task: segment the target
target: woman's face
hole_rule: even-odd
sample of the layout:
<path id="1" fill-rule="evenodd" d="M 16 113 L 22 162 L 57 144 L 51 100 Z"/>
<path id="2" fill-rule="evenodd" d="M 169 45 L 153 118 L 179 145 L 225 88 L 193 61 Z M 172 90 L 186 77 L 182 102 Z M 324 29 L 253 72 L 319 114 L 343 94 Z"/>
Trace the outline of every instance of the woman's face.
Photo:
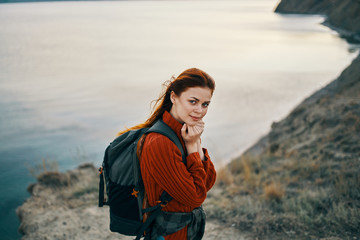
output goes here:
<path id="1" fill-rule="evenodd" d="M 192 87 L 183 92 L 178 96 L 173 92 L 171 92 L 170 98 L 173 104 L 172 109 L 171 107 L 170 113 L 175 119 L 181 123 L 185 123 L 191 126 L 195 125 L 199 121 L 206 115 L 210 102 L 212 95 L 212 93 L 210 89 L 206 87 Z"/>

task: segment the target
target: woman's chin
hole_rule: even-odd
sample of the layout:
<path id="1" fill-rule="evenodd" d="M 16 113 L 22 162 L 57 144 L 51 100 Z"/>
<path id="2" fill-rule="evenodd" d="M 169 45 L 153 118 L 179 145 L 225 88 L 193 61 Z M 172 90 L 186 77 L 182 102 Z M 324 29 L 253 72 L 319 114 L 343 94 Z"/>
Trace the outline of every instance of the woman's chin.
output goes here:
<path id="1" fill-rule="evenodd" d="M 187 124 L 187 125 L 191 126 L 195 126 L 196 125 L 198 121 L 192 120 L 194 119 L 190 119 L 186 122 Z"/>

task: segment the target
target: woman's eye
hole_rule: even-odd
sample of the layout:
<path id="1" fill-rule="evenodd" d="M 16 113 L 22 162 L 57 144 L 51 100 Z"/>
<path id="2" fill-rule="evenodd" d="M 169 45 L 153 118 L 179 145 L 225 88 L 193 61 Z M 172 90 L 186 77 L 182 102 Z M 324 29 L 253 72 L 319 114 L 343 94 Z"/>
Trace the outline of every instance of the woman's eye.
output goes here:
<path id="1" fill-rule="evenodd" d="M 196 105 L 196 101 L 194 100 L 190 100 L 189 102 L 194 105 L 195 103 Z"/>
<path id="2" fill-rule="evenodd" d="M 205 103 L 201 105 L 203 105 L 203 107 L 208 107 L 209 105 L 209 103 Z"/>

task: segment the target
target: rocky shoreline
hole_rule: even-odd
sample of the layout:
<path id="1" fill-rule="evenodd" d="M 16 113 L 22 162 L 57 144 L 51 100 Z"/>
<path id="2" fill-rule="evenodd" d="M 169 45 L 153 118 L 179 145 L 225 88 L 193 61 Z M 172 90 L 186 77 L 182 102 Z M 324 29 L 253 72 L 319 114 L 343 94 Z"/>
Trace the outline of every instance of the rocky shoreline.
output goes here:
<path id="1" fill-rule="evenodd" d="M 355 43 L 360 43 L 360 0 L 331 0 L 333 1 L 323 0 L 316 1 L 312 0 L 282 0 L 278 5 L 274 11 L 278 13 L 291 14 L 316 14 L 325 15 L 326 17 L 324 24 L 329 27 L 338 32 L 340 36 L 346 39 L 350 42 Z"/>
<path id="2" fill-rule="evenodd" d="M 360 135 L 357 134 L 360 130 L 360 55 L 354 59 L 350 66 L 344 70 L 338 78 L 306 99 L 299 105 L 283 120 L 272 124 L 270 133 L 264 137 L 256 144 L 244 153 L 257 156 L 267 153 L 282 155 L 291 155 L 299 154 L 303 157 L 314 159 L 321 156 L 322 160 L 328 157 L 335 158 L 339 161 L 343 161 L 351 158 L 360 157 L 360 147 L 358 144 L 360 141 Z M 323 149 L 321 153 L 314 151 L 311 146 L 315 146 L 319 149 Z"/>
<path id="3" fill-rule="evenodd" d="M 240 156 L 232 161 L 227 167 L 218 172 L 217 184 L 210 194 L 205 204 L 209 218 L 220 220 L 227 225 L 233 225 L 238 229 L 244 232 L 251 232 L 253 236 L 262 239 L 360 239 L 360 233 L 360 127 L 360 55 L 342 73 L 338 78 L 306 99 L 291 112 L 285 119 L 273 123 L 271 131 Z"/>
<path id="4" fill-rule="evenodd" d="M 100 208 L 97 206 L 98 196 L 98 170 L 91 164 L 84 164 L 75 169 L 65 173 L 53 172 L 45 172 L 38 177 L 38 182 L 29 186 L 28 190 L 32 196 L 24 202 L 24 204 L 17 209 L 17 214 L 21 222 L 19 229 L 23 240 L 31 239 L 42 240 L 54 239 L 61 240 L 74 240 L 83 239 L 92 240 L 104 239 L 129 240 L 134 238 L 110 232 L 109 227 L 109 207 Z M 216 221 L 209 221 L 206 226 L 206 232 L 205 239 L 215 240 L 221 238 L 227 240 L 235 239 L 245 239 L 245 235 L 235 228 L 231 227 L 225 227 Z"/>
<path id="5" fill-rule="evenodd" d="M 217 185 L 206 204 L 210 218 L 218 219 L 229 225 L 233 225 L 244 232 L 251 232 L 255 238 L 266 239 L 360 239 L 360 231 L 360 149 L 360 55 L 358 55 L 339 77 L 323 88 L 317 91 L 297 106 L 282 121 L 272 123 L 270 132 L 218 173 Z M 360 41 L 360 1 L 346 1 L 282 0 L 276 9 L 277 13 L 322 14 L 327 16 L 326 24 L 335 29 L 350 42 Z"/>

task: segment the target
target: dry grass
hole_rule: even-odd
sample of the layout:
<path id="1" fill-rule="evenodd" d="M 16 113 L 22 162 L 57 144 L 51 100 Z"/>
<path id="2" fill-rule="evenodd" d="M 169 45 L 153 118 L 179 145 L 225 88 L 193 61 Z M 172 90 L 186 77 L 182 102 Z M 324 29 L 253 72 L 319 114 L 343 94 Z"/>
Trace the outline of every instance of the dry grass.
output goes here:
<path id="1" fill-rule="evenodd" d="M 233 184 L 234 182 L 234 177 L 227 167 L 224 167 L 217 171 L 216 178 L 216 184 L 217 184 L 222 186 L 223 185 L 229 186 Z"/>
<path id="2" fill-rule="evenodd" d="M 41 163 L 37 164 L 33 166 L 29 166 L 29 164 L 27 167 L 31 175 L 35 178 L 36 178 L 44 173 L 51 172 L 58 172 L 58 163 L 55 161 L 48 160 L 46 159 L 42 159 Z"/>
<path id="3" fill-rule="evenodd" d="M 265 186 L 264 189 L 264 194 L 266 199 L 271 200 L 275 200 L 279 202 L 283 197 L 284 197 L 285 193 L 284 189 L 280 183 L 271 182 L 271 183 Z"/>
<path id="4" fill-rule="evenodd" d="M 249 158 L 245 157 L 241 159 L 243 175 L 244 181 L 249 182 L 251 182 L 253 177 L 252 178 L 253 174 L 253 171 L 250 165 L 251 160 L 250 162 Z"/>
<path id="5" fill-rule="evenodd" d="M 330 86 L 323 92 L 314 95 L 303 102 L 282 121 L 272 124 L 270 133 L 244 155 L 232 161 L 229 165 L 229 169 L 232 174 L 229 186 L 224 180 L 220 188 L 216 186 L 218 193 L 210 198 L 205 205 L 209 218 L 215 217 L 242 230 L 252 232 L 256 239 L 360 239 L 360 134 L 360 112 L 359 91 L 360 85 L 358 79 L 360 62 L 358 57 L 348 69 L 344 71 L 335 84 Z M 226 197 L 226 204 L 218 205 Z"/>
<path id="6" fill-rule="evenodd" d="M 360 164 L 356 158 L 339 166 L 338 162 L 306 159 L 292 159 L 276 158 L 267 154 L 264 158 L 245 157 L 237 159 L 238 163 L 232 162 L 229 166 L 234 168 L 224 168 L 219 171 L 220 175 L 215 190 L 219 192 L 211 196 L 204 204 L 209 218 L 216 218 L 234 226 L 241 230 L 253 232 L 258 239 L 317 239 L 331 236 L 343 239 L 352 239 L 360 236 L 360 191 L 360 176 L 358 172 Z"/>

